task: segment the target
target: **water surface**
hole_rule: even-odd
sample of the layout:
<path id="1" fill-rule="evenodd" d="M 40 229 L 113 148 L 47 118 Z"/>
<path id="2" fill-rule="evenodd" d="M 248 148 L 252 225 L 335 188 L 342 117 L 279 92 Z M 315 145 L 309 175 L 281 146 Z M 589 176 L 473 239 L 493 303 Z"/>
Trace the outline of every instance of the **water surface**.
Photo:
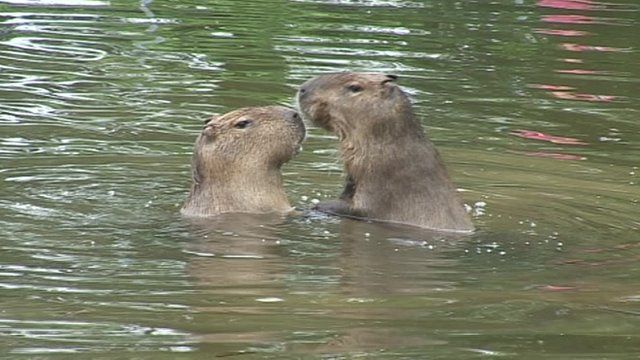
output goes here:
<path id="1" fill-rule="evenodd" d="M 635 1 L 522 0 L 485 2 L 348 0 L 177 1 L 0 0 L 0 351 L 4 358 L 135 358 L 139 359 L 294 358 L 464 359 L 494 357 L 528 359 L 632 359 L 640 352 L 640 237 L 640 122 L 638 42 L 640 7 Z M 412 98 L 426 130 L 441 151 L 479 230 L 471 237 L 454 237 L 403 227 L 321 217 L 232 216 L 200 223 L 186 222 L 177 214 L 188 188 L 190 150 L 204 118 L 240 107 L 272 104 L 291 105 L 298 84 L 315 75 L 342 70 L 392 72 Z M 311 128 L 303 152 L 284 168 L 289 199 L 301 209 L 340 193 L 342 178 L 336 140 L 320 129 Z"/>

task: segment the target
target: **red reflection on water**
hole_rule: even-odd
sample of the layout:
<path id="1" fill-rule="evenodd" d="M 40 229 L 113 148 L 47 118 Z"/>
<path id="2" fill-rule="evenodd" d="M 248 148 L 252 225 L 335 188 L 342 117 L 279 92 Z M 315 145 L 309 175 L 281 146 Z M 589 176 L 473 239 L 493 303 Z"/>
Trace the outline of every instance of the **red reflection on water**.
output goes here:
<path id="1" fill-rule="evenodd" d="M 593 24 L 599 22 L 596 18 L 580 15 L 545 15 L 547 16 L 542 16 L 541 20 L 545 22 L 557 23 L 580 24 Z"/>
<path id="2" fill-rule="evenodd" d="M 546 141 L 557 144 L 568 145 L 586 145 L 588 144 L 579 140 L 579 139 L 567 137 L 562 137 L 546 134 L 538 131 L 518 129 L 511 132 L 510 134 L 516 136 L 523 138 L 537 140 Z"/>
<path id="3" fill-rule="evenodd" d="M 571 30 L 549 29 L 536 29 L 535 32 L 537 33 L 549 35 L 560 36 L 569 36 L 573 37 L 584 36 L 591 34 L 590 33 L 583 31 Z"/>
<path id="4" fill-rule="evenodd" d="M 564 43 L 559 46 L 565 50 L 577 52 L 593 51 L 606 52 L 621 52 L 628 51 L 628 49 L 602 46 L 595 46 L 583 45 L 571 43 Z"/>
<path id="5" fill-rule="evenodd" d="M 574 100 L 594 102 L 611 102 L 617 98 L 616 96 L 606 95 L 597 95 L 577 93 L 570 92 L 564 91 L 555 91 L 551 93 L 554 97 L 565 100 Z"/>
<path id="6" fill-rule="evenodd" d="M 566 10 L 573 12 L 586 11 L 602 11 L 619 10 L 617 4 L 601 2 L 597 0 L 537 0 L 536 6 Z M 597 17 L 578 14 L 554 14 L 540 17 L 543 23 L 568 24 L 564 26 L 556 25 L 551 27 L 573 27 L 569 25 L 590 25 L 594 24 L 603 25 L 620 25 L 620 19 L 603 17 Z M 548 91 L 554 98 L 565 100 L 596 102 L 604 103 L 611 102 L 619 98 L 618 96 L 589 94 L 574 92 L 573 88 L 566 86 L 544 85 L 535 84 L 528 86 Z M 620 48 L 604 46 L 583 45 L 575 43 L 564 42 L 557 45 L 563 50 L 576 53 L 589 52 L 602 52 L 611 53 L 632 51 L 632 48 Z M 591 32 L 569 29 L 551 29 L 541 28 L 535 30 L 537 33 L 556 36 L 571 37 L 577 38 L 591 35 Z M 552 70 L 557 74 L 586 75 L 607 75 L 607 72 L 593 69 L 577 69 L 558 69 Z M 521 132 L 513 135 L 558 143 L 563 143 L 561 138 L 559 142 L 554 141 L 553 137 L 545 139 L 545 134 L 536 134 L 535 132 L 525 133 Z M 573 58 L 560 58 L 559 61 L 571 64 L 583 64 L 584 60 Z M 547 154 L 541 155 L 537 154 L 534 156 L 548 156 Z M 585 143 L 577 142 L 572 145 Z M 571 56 L 580 57 L 577 54 Z"/>
<path id="7" fill-rule="evenodd" d="M 564 9 L 575 10 L 594 10 L 603 9 L 607 7 L 600 3 L 594 1 L 584 0 L 539 0 L 537 3 L 538 6 Z"/>

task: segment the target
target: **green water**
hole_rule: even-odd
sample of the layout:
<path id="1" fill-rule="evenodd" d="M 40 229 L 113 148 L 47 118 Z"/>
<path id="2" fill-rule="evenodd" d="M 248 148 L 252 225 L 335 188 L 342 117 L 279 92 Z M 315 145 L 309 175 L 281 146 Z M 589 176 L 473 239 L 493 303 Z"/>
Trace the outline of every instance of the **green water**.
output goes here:
<path id="1" fill-rule="evenodd" d="M 640 353 L 640 60 L 640 4 L 633 0 L 589 1 L 520 0 L 476 1 L 365 0 L 147 1 L 0 0 L 0 357 L 4 359 L 209 359 L 368 358 L 381 359 L 636 359 Z M 411 95 L 427 132 L 439 148 L 466 203 L 472 208 L 478 231 L 474 236 L 455 238 L 405 228 L 318 216 L 285 218 L 235 216 L 189 224 L 177 214 L 188 188 L 190 151 L 203 119 L 238 107 L 271 104 L 291 105 L 298 84 L 319 73 L 345 70 L 389 72 L 400 76 L 399 82 Z M 314 201 L 339 194 L 342 180 L 336 140 L 320 129 L 310 128 L 303 152 L 284 168 L 290 202 L 304 210 Z M 570 141 L 527 133 L 522 130 L 575 139 Z"/>

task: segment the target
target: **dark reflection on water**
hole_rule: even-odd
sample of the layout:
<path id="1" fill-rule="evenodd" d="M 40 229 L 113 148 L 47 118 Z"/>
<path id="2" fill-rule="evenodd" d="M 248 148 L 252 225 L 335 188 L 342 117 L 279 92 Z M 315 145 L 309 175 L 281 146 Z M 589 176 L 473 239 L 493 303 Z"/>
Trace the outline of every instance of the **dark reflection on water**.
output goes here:
<path id="1" fill-rule="evenodd" d="M 7 357 L 39 357 L 208 358 L 212 356 L 252 358 L 470 358 L 492 356 L 527 358 L 632 358 L 640 351 L 638 289 L 640 170 L 637 40 L 639 6 L 633 1 L 448 1 L 296 0 L 174 2 L 157 0 L 140 2 L 0 0 L 0 348 Z M 291 105 L 297 84 L 318 73 L 346 70 L 393 72 L 413 98 L 416 112 L 442 153 L 479 229 L 472 237 L 454 237 L 402 227 L 337 219 L 306 211 L 292 217 L 230 216 L 193 223 L 178 216 L 189 182 L 189 159 L 194 138 L 204 118 L 242 106 L 273 104 Z M 285 167 L 286 184 L 292 203 L 302 209 L 339 193 L 342 181 L 335 139 L 312 127 L 302 153 Z"/>

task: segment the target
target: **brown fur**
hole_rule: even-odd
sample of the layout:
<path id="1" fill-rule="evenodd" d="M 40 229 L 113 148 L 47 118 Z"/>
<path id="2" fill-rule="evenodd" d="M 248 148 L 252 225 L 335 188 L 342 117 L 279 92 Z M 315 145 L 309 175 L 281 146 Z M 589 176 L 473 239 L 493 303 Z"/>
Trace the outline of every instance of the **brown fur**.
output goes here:
<path id="1" fill-rule="evenodd" d="M 292 208 L 284 191 L 280 168 L 296 154 L 305 135 L 305 128 L 298 114 L 293 110 L 279 106 L 253 108 L 242 108 L 209 120 L 196 140 L 192 162 L 192 186 L 188 197 L 181 211 L 183 215 L 201 217 L 233 212 L 263 213 L 274 212 L 289 212 Z"/>
<path id="2" fill-rule="evenodd" d="M 368 73 L 339 73 L 320 76 L 308 81 L 301 86 L 297 96 L 301 114 L 315 124 L 337 135 L 340 141 L 341 152 L 347 176 L 347 182 L 340 200 L 318 205 L 319 210 L 344 215 L 409 224 L 433 229 L 456 231 L 473 231 L 473 226 L 460 200 L 435 147 L 424 134 L 421 125 L 414 115 L 408 97 L 395 83 L 396 77 L 382 74 Z"/>

